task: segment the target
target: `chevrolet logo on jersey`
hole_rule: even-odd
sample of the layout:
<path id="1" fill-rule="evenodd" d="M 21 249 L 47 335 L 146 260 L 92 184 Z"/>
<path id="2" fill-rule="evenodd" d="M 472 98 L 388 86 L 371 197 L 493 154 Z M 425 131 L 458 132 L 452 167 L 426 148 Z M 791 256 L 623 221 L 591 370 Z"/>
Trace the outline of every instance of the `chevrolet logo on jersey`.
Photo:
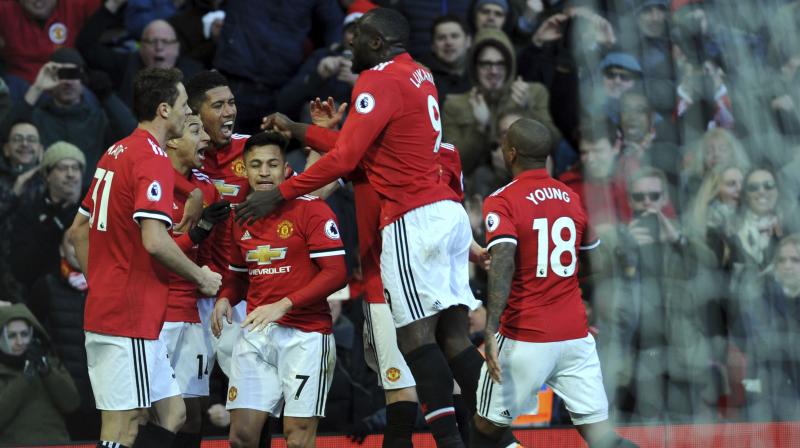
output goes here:
<path id="1" fill-rule="evenodd" d="M 246 261 L 249 262 L 257 262 L 258 265 L 271 265 L 273 260 L 282 260 L 286 258 L 287 248 L 273 248 L 269 245 L 263 245 L 247 252 Z"/>
<path id="2" fill-rule="evenodd" d="M 239 185 L 225 183 L 223 180 L 214 180 L 213 183 L 221 196 L 238 196 L 240 189 Z"/>

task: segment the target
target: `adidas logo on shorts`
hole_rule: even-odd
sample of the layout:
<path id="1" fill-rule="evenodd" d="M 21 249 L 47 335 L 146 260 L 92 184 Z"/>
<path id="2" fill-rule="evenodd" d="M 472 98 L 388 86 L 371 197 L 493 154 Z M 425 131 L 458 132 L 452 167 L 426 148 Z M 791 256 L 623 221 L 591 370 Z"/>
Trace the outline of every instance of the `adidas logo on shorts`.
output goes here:
<path id="1" fill-rule="evenodd" d="M 511 418 L 511 414 L 510 414 L 509 410 L 505 409 L 507 410 L 503 410 L 500 414 L 502 417 Z"/>

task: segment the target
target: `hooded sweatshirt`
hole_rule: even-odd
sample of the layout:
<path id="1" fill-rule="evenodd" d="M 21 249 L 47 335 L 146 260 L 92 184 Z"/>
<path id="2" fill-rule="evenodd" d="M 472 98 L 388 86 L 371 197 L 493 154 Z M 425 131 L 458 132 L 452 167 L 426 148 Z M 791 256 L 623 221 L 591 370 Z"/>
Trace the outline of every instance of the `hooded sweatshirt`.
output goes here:
<path id="1" fill-rule="evenodd" d="M 80 399 L 73 381 L 60 362 L 49 349 L 50 339 L 43 327 L 28 309 L 22 303 L 9 306 L 0 307 L 0 329 L 4 328 L 9 321 L 23 319 L 33 326 L 33 342 L 38 339 L 45 349 L 49 372 L 42 374 L 34 372 L 27 374 L 24 371 L 26 353 L 19 356 L 10 355 L 0 352 L 0 431 L 0 446 L 15 445 L 26 445 L 67 442 L 69 438 L 62 415 L 77 409 Z"/>
<path id="2" fill-rule="evenodd" d="M 489 125 L 483 129 L 475 118 L 470 101 L 470 92 L 449 95 L 443 111 L 444 140 L 452 143 L 459 149 L 465 175 L 470 175 L 478 165 L 486 161 L 492 148 L 496 145 L 499 133 L 498 121 L 505 113 L 514 111 L 526 118 L 530 118 L 541 122 L 551 130 L 554 144 L 561 138 L 549 112 L 549 94 L 545 86 L 539 83 L 528 83 L 528 99 L 522 106 L 513 101 L 511 95 L 511 86 L 517 77 L 516 66 L 516 58 L 513 47 L 506 34 L 501 31 L 492 29 L 483 29 L 475 37 L 473 47 L 468 58 L 468 72 L 473 88 L 483 95 L 490 112 Z M 478 81 L 477 64 L 478 56 L 486 46 L 493 46 L 503 54 L 506 61 L 506 77 L 503 84 L 499 89 L 490 91 L 482 87 Z"/>

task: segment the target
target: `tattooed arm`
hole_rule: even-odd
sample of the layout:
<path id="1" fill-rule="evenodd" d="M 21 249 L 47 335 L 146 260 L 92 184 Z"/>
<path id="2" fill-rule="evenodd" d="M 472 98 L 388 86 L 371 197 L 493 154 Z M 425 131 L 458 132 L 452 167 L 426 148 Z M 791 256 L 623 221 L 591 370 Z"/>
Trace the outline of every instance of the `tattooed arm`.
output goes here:
<path id="1" fill-rule="evenodd" d="M 492 377 L 496 382 L 501 383 L 501 371 L 498 358 L 498 350 L 495 334 L 498 330 L 500 317 L 506 306 L 515 269 L 515 262 L 516 244 L 503 242 L 492 246 L 490 250 L 492 267 L 488 274 L 488 290 L 487 319 L 485 331 L 485 351 L 487 366 Z"/>

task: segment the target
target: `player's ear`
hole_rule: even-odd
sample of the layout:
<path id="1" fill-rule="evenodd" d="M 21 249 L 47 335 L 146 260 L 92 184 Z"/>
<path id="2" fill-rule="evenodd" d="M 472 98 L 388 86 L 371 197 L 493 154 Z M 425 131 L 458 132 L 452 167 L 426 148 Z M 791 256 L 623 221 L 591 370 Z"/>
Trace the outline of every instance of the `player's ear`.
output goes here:
<path id="1" fill-rule="evenodd" d="M 289 162 L 284 162 L 284 178 L 287 179 L 289 178 L 292 172 L 292 171 L 288 163 Z"/>
<path id="2" fill-rule="evenodd" d="M 167 119 L 171 110 L 171 106 L 167 103 L 163 102 L 158 105 L 157 110 L 157 115 L 164 119 Z"/>

